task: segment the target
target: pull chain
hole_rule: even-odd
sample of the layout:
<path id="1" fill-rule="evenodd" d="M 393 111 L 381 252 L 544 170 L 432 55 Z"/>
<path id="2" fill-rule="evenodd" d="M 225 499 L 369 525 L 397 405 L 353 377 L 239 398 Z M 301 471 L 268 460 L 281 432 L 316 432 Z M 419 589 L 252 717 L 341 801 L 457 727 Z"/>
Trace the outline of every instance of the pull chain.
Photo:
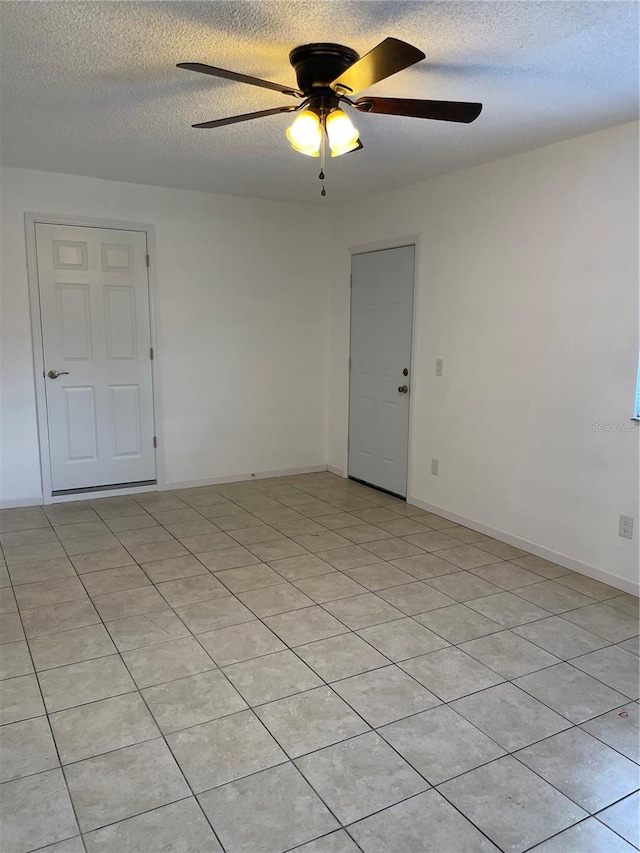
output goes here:
<path id="1" fill-rule="evenodd" d="M 326 136 L 324 113 L 323 109 L 321 117 L 322 134 L 321 141 L 321 169 L 318 177 L 322 184 L 321 196 L 326 197 L 326 190 L 324 185 L 325 175 L 324 171 L 325 165 Z"/>

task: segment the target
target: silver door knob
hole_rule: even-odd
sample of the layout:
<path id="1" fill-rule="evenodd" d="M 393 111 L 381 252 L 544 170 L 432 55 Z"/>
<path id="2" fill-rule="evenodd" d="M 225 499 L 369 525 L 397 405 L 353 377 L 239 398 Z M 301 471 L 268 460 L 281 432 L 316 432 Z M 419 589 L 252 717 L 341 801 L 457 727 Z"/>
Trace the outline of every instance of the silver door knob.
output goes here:
<path id="1" fill-rule="evenodd" d="M 404 394 L 408 393 L 409 388 L 408 387 L 407 385 L 402 385 L 398 387 L 398 392 Z"/>
<path id="2" fill-rule="evenodd" d="M 54 369 L 53 369 L 48 372 L 48 377 L 52 379 L 57 379 L 59 376 L 64 375 L 69 375 L 69 372 L 65 371 L 60 371 L 60 372 Z"/>

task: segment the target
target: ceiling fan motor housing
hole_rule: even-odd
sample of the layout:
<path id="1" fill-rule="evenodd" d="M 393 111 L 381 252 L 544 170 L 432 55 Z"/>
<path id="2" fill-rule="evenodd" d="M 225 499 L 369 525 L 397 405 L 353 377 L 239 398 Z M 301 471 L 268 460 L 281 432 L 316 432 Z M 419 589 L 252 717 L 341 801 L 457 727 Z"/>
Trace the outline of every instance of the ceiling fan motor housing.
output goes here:
<path id="1" fill-rule="evenodd" d="M 315 43 L 296 47 L 290 52 L 289 59 L 291 64 L 295 70 L 299 89 L 308 95 L 312 89 L 325 89 L 327 94 L 336 94 L 329 89 L 329 85 L 360 58 L 356 51 L 346 46 L 330 43 Z"/>

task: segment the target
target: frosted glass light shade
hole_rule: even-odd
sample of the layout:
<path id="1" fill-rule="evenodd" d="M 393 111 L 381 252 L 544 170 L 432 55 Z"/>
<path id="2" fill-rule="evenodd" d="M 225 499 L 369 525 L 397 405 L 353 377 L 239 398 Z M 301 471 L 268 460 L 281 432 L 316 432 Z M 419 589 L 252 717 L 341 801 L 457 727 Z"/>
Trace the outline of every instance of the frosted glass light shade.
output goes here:
<path id="1" fill-rule="evenodd" d="M 296 118 L 292 124 L 286 131 L 286 136 L 293 149 L 304 155 L 318 157 L 320 151 L 322 136 L 322 129 L 319 117 L 312 110 L 303 110 Z"/>

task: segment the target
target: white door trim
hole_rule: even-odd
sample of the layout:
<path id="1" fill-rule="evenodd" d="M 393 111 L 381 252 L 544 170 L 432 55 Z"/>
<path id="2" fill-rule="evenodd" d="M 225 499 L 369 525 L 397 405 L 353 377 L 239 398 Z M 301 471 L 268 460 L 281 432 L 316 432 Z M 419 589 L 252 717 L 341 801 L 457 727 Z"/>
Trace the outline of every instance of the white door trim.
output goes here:
<path id="1" fill-rule="evenodd" d="M 416 433 L 415 417 L 416 409 L 413 403 L 415 367 L 418 363 L 417 354 L 418 329 L 417 324 L 419 303 L 418 272 L 420 260 L 420 235 L 415 234 L 407 236 L 372 242 L 348 247 L 349 257 L 349 271 L 351 276 L 352 264 L 352 259 L 354 255 L 408 246 L 414 246 L 414 267 L 413 300 L 410 391 L 409 398 L 409 418 L 407 468 L 407 497 L 413 493 L 413 438 Z M 348 376 L 346 386 L 347 415 L 346 422 L 346 434 L 343 469 L 345 477 L 348 477 L 349 435 L 350 409 L 350 394 L 351 374 L 347 363 Z M 351 285 L 349 280 L 348 318 L 349 340 L 348 357 L 351 357 Z"/>
<path id="2" fill-rule="evenodd" d="M 155 272 L 156 262 L 155 228 L 152 224 L 86 217 L 25 212 L 26 246 L 32 337 L 41 478 L 44 504 L 84 499 L 82 493 L 67 496 L 53 497 L 44 373 L 44 355 L 36 245 L 36 224 L 62 225 L 143 232 L 146 236 L 150 265 L 148 272 L 151 342 L 155 354 L 151 364 L 152 371 L 154 430 L 158 443 L 156 454 L 156 474 L 157 486 L 83 493 L 94 498 L 161 489 L 165 481 L 165 469 L 162 436 L 161 437 L 160 360 L 158 337 L 157 285 Z"/>

